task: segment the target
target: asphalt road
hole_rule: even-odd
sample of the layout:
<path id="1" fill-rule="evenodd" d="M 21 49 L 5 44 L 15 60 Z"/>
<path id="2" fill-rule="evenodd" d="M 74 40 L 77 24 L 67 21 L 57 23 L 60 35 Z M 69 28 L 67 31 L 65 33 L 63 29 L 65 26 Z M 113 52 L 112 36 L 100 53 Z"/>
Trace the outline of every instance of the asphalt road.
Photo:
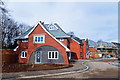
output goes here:
<path id="1" fill-rule="evenodd" d="M 118 66 L 115 66 L 108 63 L 110 62 L 100 62 L 88 61 L 84 61 L 85 63 L 84 64 L 89 66 L 89 70 L 83 72 L 79 72 L 68 74 L 60 75 L 54 76 L 56 75 L 52 76 L 42 77 L 38 78 L 24 79 L 17 79 L 18 80 L 48 80 L 46 79 L 51 80 L 67 80 L 65 79 L 69 80 L 73 80 L 78 79 L 76 80 L 84 79 L 97 80 L 95 79 L 99 80 L 97 79 L 102 80 L 109 78 L 109 80 L 116 80 L 116 79 L 117 78 L 119 78 L 120 75 L 117 73 L 119 73 Z M 79 66 L 78 63 L 77 66 Z M 13 79 L 13 80 L 17 80 L 15 79 Z M 117 79 L 117 80 L 119 80 L 120 80 L 120 79 Z"/>

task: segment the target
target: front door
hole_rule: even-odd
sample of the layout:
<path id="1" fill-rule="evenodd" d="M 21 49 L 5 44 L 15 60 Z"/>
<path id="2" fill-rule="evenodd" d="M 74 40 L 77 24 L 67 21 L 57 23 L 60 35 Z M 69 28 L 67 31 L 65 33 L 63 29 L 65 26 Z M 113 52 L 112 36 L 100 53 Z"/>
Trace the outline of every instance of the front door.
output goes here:
<path id="1" fill-rule="evenodd" d="M 40 63 L 41 61 L 40 55 L 40 51 L 37 51 L 35 55 L 35 63 Z"/>

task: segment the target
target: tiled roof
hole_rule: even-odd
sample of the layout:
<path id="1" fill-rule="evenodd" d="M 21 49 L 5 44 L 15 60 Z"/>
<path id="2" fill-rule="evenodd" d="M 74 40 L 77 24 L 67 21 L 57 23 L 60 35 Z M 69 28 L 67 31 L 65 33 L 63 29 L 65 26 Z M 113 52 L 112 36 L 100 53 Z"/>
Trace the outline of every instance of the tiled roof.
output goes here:
<path id="1" fill-rule="evenodd" d="M 97 44 L 98 48 L 101 44 L 102 45 L 106 47 L 112 47 L 112 43 L 102 41 L 98 41 Z"/>
<path id="2" fill-rule="evenodd" d="M 54 39 L 59 43 L 65 48 L 67 52 L 70 52 L 70 48 L 69 50 L 66 45 L 65 45 L 60 41 L 56 39 L 54 35 L 50 34 L 50 32 L 44 27 L 46 26 L 44 26 L 40 23 L 39 23 L 46 32 Z M 28 35 L 38 26 L 33 26 L 35 27 L 30 28 L 28 31 L 21 35 L 15 38 L 16 39 L 23 39 L 28 38 Z"/>
<path id="3" fill-rule="evenodd" d="M 77 41 L 79 44 L 84 45 L 81 39 L 77 37 L 72 38 Z"/>
<path id="4" fill-rule="evenodd" d="M 112 45 L 113 43 L 116 47 L 120 48 L 120 43 L 112 42 Z"/>
<path id="5" fill-rule="evenodd" d="M 101 41 L 96 42 L 92 40 L 89 40 L 89 46 L 92 47 L 100 47 L 100 45 L 103 45 L 105 47 L 112 47 L 114 45 L 112 43 Z"/>
<path id="6" fill-rule="evenodd" d="M 59 26 L 58 24 L 54 23 L 53 25 L 57 27 L 57 29 L 55 30 L 49 30 L 49 25 L 51 24 L 44 24 L 44 26 L 46 29 L 47 30 L 53 35 L 57 38 L 62 37 L 71 37 L 65 33 Z"/>
<path id="7" fill-rule="evenodd" d="M 57 30 L 49 30 L 49 25 L 51 24 L 44 24 L 43 27 L 51 34 L 57 38 L 64 38 L 71 37 L 65 33 L 59 26 L 58 24 L 54 23 L 54 24 L 57 28 Z M 19 36 L 18 36 L 14 39 L 25 39 L 25 36 L 29 34 L 28 33 L 35 27 L 33 27 L 31 28 L 23 34 Z"/>
<path id="8" fill-rule="evenodd" d="M 89 40 L 89 47 L 97 47 L 98 44 L 96 44 L 98 43 L 92 40 Z"/>
<path id="9" fill-rule="evenodd" d="M 18 36 L 14 39 L 25 39 L 25 37 L 33 28 L 33 27 L 29 29 L 27 31 L 21 35 Z"/>

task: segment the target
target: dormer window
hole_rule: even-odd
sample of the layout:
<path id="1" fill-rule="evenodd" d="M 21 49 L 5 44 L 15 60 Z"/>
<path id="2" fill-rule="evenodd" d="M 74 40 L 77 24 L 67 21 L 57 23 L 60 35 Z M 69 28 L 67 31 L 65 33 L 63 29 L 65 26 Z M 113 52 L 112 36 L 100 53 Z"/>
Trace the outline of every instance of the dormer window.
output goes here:
<path id="1" fill-rule="evenodd" d="M 49 28 L 50 30 L 54 30 L 54 26 L 52 24 Z"/>
<path id="2" fill-rule="evenodd" d="M 50 24 L 49 26 L 49 30 L 57 30 L 58 28 L 57 29 L 56 25 Z"/>

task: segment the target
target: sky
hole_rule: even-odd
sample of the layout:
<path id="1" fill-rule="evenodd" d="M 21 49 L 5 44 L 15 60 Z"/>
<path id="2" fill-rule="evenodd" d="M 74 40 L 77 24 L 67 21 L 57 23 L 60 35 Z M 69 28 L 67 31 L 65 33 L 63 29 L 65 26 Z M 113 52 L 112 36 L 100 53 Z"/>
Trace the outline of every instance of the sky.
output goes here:
<path id="1" fill-rule="evenodd" d="M 34 2 L 6 2 L 6 7 L 8 8 L 13 19 L 20 23 L 24 23 L 29 25 L 32 26 L 36 25 L 38 21 L 42 21 L 46 23 L 58 23 L 63 30 L 67 33 L 72 31 L 78 37 L 84 39 L 82 38 L 87 38 L 96 41 L 102 39 L 100 40 L 111 42 L 111 41 L 118 42 L 118 3 L 116 2 L 36 2 L 32 1 Z"/>

